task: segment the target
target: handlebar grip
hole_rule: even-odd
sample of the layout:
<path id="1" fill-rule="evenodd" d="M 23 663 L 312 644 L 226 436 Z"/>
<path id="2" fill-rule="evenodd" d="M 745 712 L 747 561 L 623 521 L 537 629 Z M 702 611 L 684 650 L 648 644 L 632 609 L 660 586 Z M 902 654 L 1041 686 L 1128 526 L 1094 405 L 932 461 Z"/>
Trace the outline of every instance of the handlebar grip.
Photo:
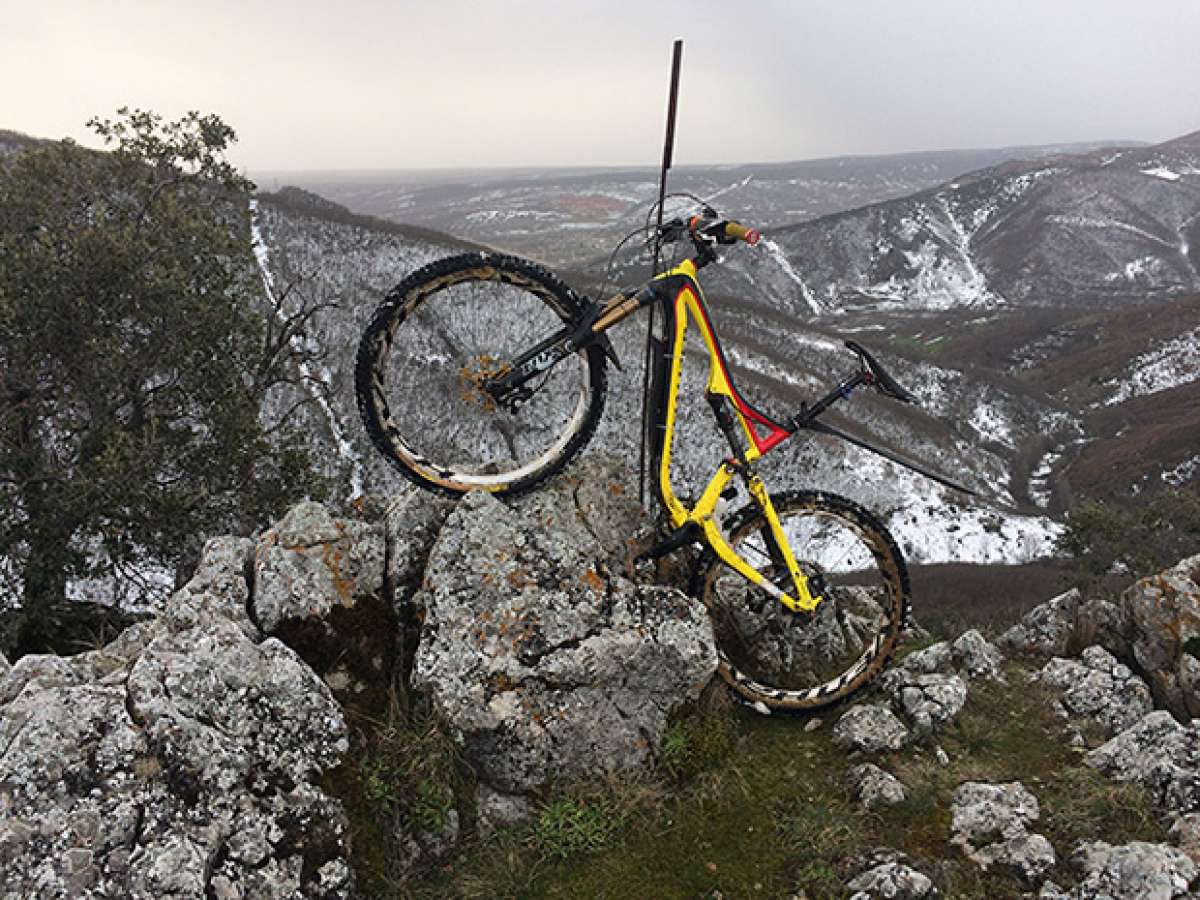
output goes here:
<path id="1" fill-rule="evenodd" d="M 730 221 L 725 224 L 725 235 L 730 238 L 744 241 L 750 245 L 754 245 L 759 241 L 761 234 L 758 229 L 748 228 L 738 223 Z"/>

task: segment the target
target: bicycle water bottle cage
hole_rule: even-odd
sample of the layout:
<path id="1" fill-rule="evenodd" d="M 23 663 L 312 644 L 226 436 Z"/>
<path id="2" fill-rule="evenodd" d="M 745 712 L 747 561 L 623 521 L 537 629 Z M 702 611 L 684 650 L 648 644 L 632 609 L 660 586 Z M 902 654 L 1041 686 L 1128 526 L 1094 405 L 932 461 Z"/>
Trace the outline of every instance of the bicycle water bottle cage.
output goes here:
<path id="1" fill-rule="evenodd" d="M 865 370 L 863 374 L 867 384 L 874 387 L 882 393 L 899 401 L 909 403 L 916 403 L 916 397 L 900 385 L 866 349 L 854 341 L 846 341 L 845 346 L 858 355 Z"/>

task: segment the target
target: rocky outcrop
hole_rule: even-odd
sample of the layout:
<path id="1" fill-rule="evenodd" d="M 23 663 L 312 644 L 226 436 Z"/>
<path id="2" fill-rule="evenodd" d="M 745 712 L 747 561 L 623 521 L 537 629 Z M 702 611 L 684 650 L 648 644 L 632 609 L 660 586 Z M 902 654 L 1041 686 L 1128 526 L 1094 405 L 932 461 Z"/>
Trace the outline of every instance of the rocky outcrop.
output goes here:
<path id="1" fill-rule="evenodd" d="M 1200 556 L 1194 556 L 1159 574 L 1139 581 L 1125 592 L 1121 600 L 1128 613 L 1127 636 L 1130 654 L 1148 681 L 1157 701 L 1183 722 L 1200 715 L 1200 576 Z"/>
<path id="2" fill-rule="evenodd" d="M 22 657 L 0 683 L 0 877 L 7 896 L 238 897 L 348 897 L 353 889 L 341 806 L 316 787 L 317 778 L 348 748 L 341 711 L 327 688 L 291 649 L 272 637 L 260 642 L 246 612 L 250 542 L 222 538 L 208 544 L 195 578 L 174 596 L 158 620 L 133 626 L 106 648 L 70 658 Z"/>
<path id="3" fill-rule="evenodd" d="M 1080 659 L 1054 658 L 1043 667 L 1037 678 L 1059 692 L 1059 710 L 1064 718 L 1080 719 L 1097 727 L 1108 737 L 1134 725 L 1153 709 L 1150 690 L 1143 681 L 1101 647 L 1093 646 L 1084 651 Z"/>
<path id="4" fill-rule="evenodd" d="M 1135 725 L 1119 734 L 1087 755 L 1086 763 L 1119 781 L 1134 781 L 1147 788 L 1160 810 L 1169 816 L 1200 811 L 1200 720 L 1195 720 L 1186 727 L 1179 724 L 1168 711 L 1158 710 L 1146 715 Z"/>
<path id="5" fill-rule="evenodd" d="M 378 524 L 336 519 L 319 503 L 306 502 L 293 507 L 277 525 L 267 531 L 258 542 L 255 561 L 255 590 L 253 605 L 256 620 L 265 632 L 274 633 L 284 621 L 312 619 L 327 620 L 337 607 L 351 608 L 365 598 L 379 593 L 383 587 L 385 547 L 382 527 Z"/>
<path id="6" fill-rule="evenodd" d="M 1080 846 L 1072 858 L 1072 865 L 1083 874 L 1080 883 L 1072 890 L 1065 892 L 1053 885 L 1046 885 L 1038 896 L 1046 900 L 1169 900 L 1196 896 L 1191 890 L 1197 886 L 1197 867 L 1186 855 L 1169 846 L 1139 842 L 1116 846 L 1101 842 L 1090 842 Z"/>
<path id="7" fill-rule="evenodd" d="M 1000 646 L 1011 651 L 1054 656 L 1066 656 L 1071 648 L 1076 630 L 1077 613 L 1083 600 L 1080 589 L 1074 588 L 1039 605 L 1029 612 L 1016 624 L 1003 633 L 998 640 Z"/>
<path id="8" fill-rule="evenodd" d="M 1012 872 L 1028 885 L 1035 886 L 1058 861 L 1053 848 L 1044 836 L 1029 831 L 1029 826 L 1039 819 L 1039 806 L 1036 798 L 1020 783 L 994 784 L 967 781 L 956 789 L 952 799 L 951 843 L 961 846 L 968 857 L 985 869 L 995 866 Z"/>
<path id="9" fill-rule="evenodd" d="M 455 499 L 411 489 L 403 492 L 388 506 L 384 518 L 384 525 L 387 542 L 385 591 L 390 594 L 397 616 L 403 624 L 412 612 L 412 598 L 420 588 L 430 550 L 446 520 L 456 503 Z"/>
<path id="10" fill-rule="evenodd" d="M 710 622 L 704 608 L 675 589 L 632 584 L 613 570 L 631 523 L 597 525 L 598 504 L 576 497 L 576 485 L 561 478 L 514 509 L 481 492 L 466 496 L 449 517 L 429 558 L 423 590 L 413 599 L 426 615 L 413 675 L 414 685 L 427 693 L 485 782 L 502 793 L 525 794 L 555 779 L 594 776 L 600 771 L 627 769 L 645 762 L 657 746 L 671 709 L 697 695 L 715 672 L 717 660 Z"/>
<path id="11" fill-rule="evenodd" d="M 894 707 L 906 718 L 915 736 L 926 736 L 954 721 L 965 706 L 968 694 L 966 684 L 959 676 L 935 673 L 929 674 L 911 674 L 904 668 L 890 674 L 883 686 L 891 694 Z"/>
<path id="12" fill-rule="evenodd" d="M 298 649 L 304 659 L 332 689 L 340 702 L 355 712 L 375 713 L 384 706 L 399 646 L 397 620 L 385 588 L 385 560 L 387 552 L 383 525 L 333 517 L 321 504 L 308 502 L 295 506 L 257 541 L 254 558 L 252 611 L 263 631 Z"/>
<path id="13" fill-rule="evenodd" d="M 1000 644 L 1014 651 L 1067 657 L 1072 649 L 1096 643 L 1132 666 L 1149 685 L 1157 705 L 1171 711 L 1182 722 L 1200 715 L 1200 556 L 1193 556 L 1154 576 L 1141 579 L 1125 591 L 1116 603 L 1100 598 L 1085 600 L 1076 589 L 1038 606 L 1000 637 Z"/>

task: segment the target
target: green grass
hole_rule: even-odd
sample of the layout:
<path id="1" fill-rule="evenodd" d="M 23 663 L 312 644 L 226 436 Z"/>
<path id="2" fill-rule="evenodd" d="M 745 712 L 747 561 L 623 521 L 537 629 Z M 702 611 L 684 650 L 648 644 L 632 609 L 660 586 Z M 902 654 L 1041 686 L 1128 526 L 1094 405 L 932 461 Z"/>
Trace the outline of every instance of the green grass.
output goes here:
<path id="1" fill-rule="evenodd" d="M 590 798 L 561 797 L 547 802 L 540 808 L 531 828 L 531 842 L 534 849 L 548 857 L 563 860 L 604 849 L 623 828 L 623 818 L 613 804 L 602 796 Z"/>
<path id="2" fill-rule="evenodd" d="M 845 782 L 845 770 L 863 760 L 847 758 L 830 740 L 829 729 L 841 711 L 827 713 L 819 730 L 805 731 L 805 720 L 762 718 L 727 704 L 713 704 L 674 719 L 664 736 L 654 772 L 557 790 L 543 800 L 531 822 L 487 836 L 469 836 L 458 856 L 437 870 L 388 892 L 367 893 L 381 897 L 660 898 L 805 896 L 812 900 L 846 896 L 845 883 L 861 869 L 861 859 L 875 847 L 887 846 L 909 855 L 913 865 L 933 878 L 943 896 L 997 900 L 1022 897 L 1023 887 L 1009 875 L 982 872 L 950 843 L 950 795 L 964 780 L 1021 781 L 1038 797 L 1043 812 L 1034 830 L 1046 835 L 1064 859 L 1082 839 L 1162 841 L 1166 832 L 1138 787 L 1113 783 L 1083 765 L 1080 753 L 1069 748 L 1040 688 L 1010 669 L 1008 685 L 975 684 L 960 720 L 935 736 L 951 762 L 938 764 L 931 743 L 874 759 L 906 784 L 910 796 L 894 807 L 868 812 L 852 803 Z M 1070 884 L 1074 875 L 1064 865 L 1050 875 L 1061 884 Z"/>

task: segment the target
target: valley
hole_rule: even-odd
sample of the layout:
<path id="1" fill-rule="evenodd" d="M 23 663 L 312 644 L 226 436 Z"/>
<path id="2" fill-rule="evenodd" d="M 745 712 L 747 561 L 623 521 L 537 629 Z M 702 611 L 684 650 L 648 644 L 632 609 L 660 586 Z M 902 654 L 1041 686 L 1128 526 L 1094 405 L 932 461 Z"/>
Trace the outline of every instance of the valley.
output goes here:
<path id="1" fill-rule="evenodd" d="M 1200 140 L 1193 136 L 1153 147 L 1039 148 L 1029 160 L 1006 158 L 975 172 L 949 172 L 969 157 L 816 162 L 767 173 L 750 168 L 673 174 L 672 189 L 724 194 L 714 201 L 749 222 L 779 221 L 790 214 L 774 188 L 806 167 L 836 189 L 808 208 L 872 202 L 771 230 L 758 248 L 731 247 L 704 275 L 710 304 L 740 387 L 766 409 L 783 417 L 851 372 L 855 359 L 841 344 L 851 337 L 876 352 L 921 402 L 912 408 L 865 393 L 839 408 L 833 423 L 961 480 L 980 495 L 969 499 L 871 454 L 829 438 L 813 437 L 765 460 L 764 476 L 780 488 L 822 486 L 881 511 L 915 563 L 1024 563 L 1050 555 L 1065 511 L 1084 497 L 1121 501 L 1190 483 L 1200 468 L 1190 436 L 1197 433 L 1195 336 L 1200 325 L 1200 286 L 1179 246 L 1200 219 Z M 613 200 L 648 191 L 647 172 L 533 173 L 413 187 L 381 180 L 371 192 L 349 180 L 324 183 L 334 196 L 360 205 L 355 211 L 298 189 L 262 196 L 259 219 L 267 266 L 277 280 L 308 278 L 307 287 L 337 299 L 315 333 L 328 347 L 327 391 L 371 492 L 396 483 L 361 434 L 352 394 L 350 349 L 376 301 L 415 265 L 481 243 L 555 259 L 576 288 L 598 297 L 597 253 L 631 219 Z M 637 465 L 642 325 L 630 322 L 613 332 L 623 371 L 612 368 L 606 413 L 595 442 Z M 679 424 L 692 450 L 679 459 L 679 484 L 701 483 L 723 452 L 701 402 Z M 421 228 L 464 225 L 456 215 L 469 207 L 493 225 L 534 209 L 547 223 L 523 244 L 502 227 L 467 227 L 454 238 Z M 629 248 L 615 266 L 613 283 L 635 284 L 646 264 Z M 1124 210 L 1108 228 L 1093 224 L 1095 203 Z M 685 384 L 704 378 L 698 352 L 685 368 Z M 389 225 L 383 216 L 413 215 L 417 228 Z M 553 247 L 554 239 L 580 246 L 575 256 Z M 348 465 L 344 447 L 332 465 Z M 1148 223 L 1148 209 L 1167 210 Z M 1099 253 L 1103 267 L 1087 266 Z"/>

